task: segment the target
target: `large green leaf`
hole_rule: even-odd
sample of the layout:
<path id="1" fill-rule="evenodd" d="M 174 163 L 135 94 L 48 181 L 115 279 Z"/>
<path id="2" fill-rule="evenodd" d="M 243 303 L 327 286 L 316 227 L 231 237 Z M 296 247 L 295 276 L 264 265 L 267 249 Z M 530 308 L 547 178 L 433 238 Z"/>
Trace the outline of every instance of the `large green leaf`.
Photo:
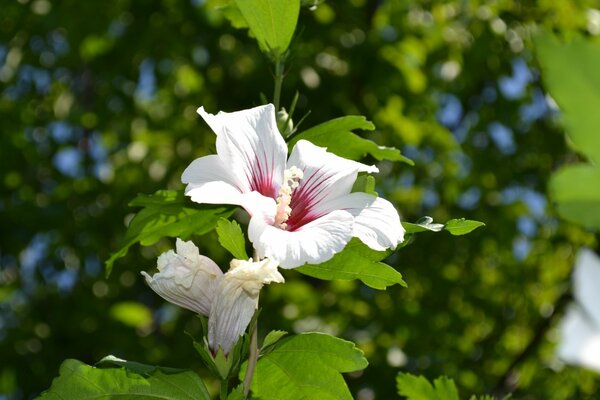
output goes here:
<path id="1" fill-rule="evenodd" d="M 291 140 L 288 145 L 290 149 L 294 146 L 297 141 L 303 139 L 307 140 L 318 146 L 327 147 L 328 151 L 342 157 L 354 160 L 359 160 L 363 158 L 368 154 L 379 160 L 401 161 L 413 165 L 413 161 L 403 156 L 399 150 L 395 148 L 379 146 L 374 142 L 363 138 L 353 133 L 354 130 L 374 130 L 375 126 L 363 116 L 345 116 L 328 121 L 318 125 L 300 133 Z"/>
<path id="2" fill-rule="evenodd" d="M 230 221 L 224 218 L 223 218 L 218 221 L 216 231 L 217 231 L 219 243 L 233 255 L 237 259 L 244 260 L 248 259 L 245 246 L 246 244 L 244 235 L 239 224 L 235 221 Z"/>
<path id="3" fill-rule="evenodd" d="M 561 216 L 568 220 L 589 228 L 600 229 L 600 168 L 590 165 L 582 165 L 568 166 L 561 169 L 551 177 L 549 186 L 551 196 L 557 203 L 557 209 Z"/>
<path id="4" fill-rule="evenodd" d="M 560 107 L 566 130 L 568 135 L 577 149 L 596 162 L 600 162 L 600 135 L 598 131 L 600 124 L 600 62 L 600 43 L 589 40 L 579 39 L 563 44 L 550 34 L 542 34 L 537 37 L 536 44 L 537 52 L 542 69 L 542 77 L 550 93 Z"/>
<path id="5" fill-rule="evenodd" d="M 390 266 L 379 261 L 384 259 L 391 254 L 391 251 L 376 251 L 371 249 L 356 238 L 353 238 L 344 249 L 343 251 L 337 254 L 330 260 L 320 264 L 308 264 L 295 269 L 303 274 L 325 280 L 331 280 L 335 279 L 348 280 L 359 279 L 367 285 L 376 289 L 384 289 L 389 286 L 396 284 L 406 286 L 401 274 Z"/>
<path id="6" fill-rule="evenodd" d="M 399 373 L 397 377 L 397 384 L 398 394 L 405 397 L 409 400 L 459 400 L 458 392 L 453 381 L 446 377 L 440 377 L 433 381 L 433 386 L 424 376 L 417 376 L 406 373 Z"/>
<path id="7" fill-rule="evenodd" d="M 166 400 L 210 400 L 209 393 L 198 375 L 191 371 L 176 371 L 168 369 L 155 368 L 141 364 L 128 365 L 127 362 L 114 363 L 122 367 L 112 368 L 96 368 L 73 359 L 69 359 L 64 361 L 60 368 L 60 375 L 54 379 L 50 388 L 39 397 L 43 400 L 85 399 L 118 399 L 116 398 L 139 400 L 161 399 Z"/>
<path id="8" fill-rule="evenodd" d="M 300 0 L 236 0 L 235 2 L 253 34 L 256 38 L 262 51 L 270 55 L 275 59 L 279 59 L 284 55 L 288 48 L 295 30 L 298 19 L 300 6 Z"/>
<path id="9" fill-rule="evenodd" d="M 361 350 L 357 349 L 353 343 L 323 333 L 305 333 L 285 338 L 280 340 L 272 351 L 261 356 L 257 364 L 251 388 L 253 397 L 263 400 L 298 400 L 302 399 L 337 400 L 351 400 L 352 398 L 341 373 L 357 371 L 365 368 L 368 364 Z M 241 368 L 240 377 L 244 376 L 245 368 Z"/>
<path id="10" fill-rule="evenodd" d="M 133 244 L 138 243 L 147 246 L 154 244 L 164 237 L 178 237 L 185 240 L 194 234 L 204 234 L 212 230 L 221 218 L 226 218 L 232 214 L 234 208 L 230 206 L 197 205 L 188 200 L 182 191 L 159 190 L 153 195 L 140 195 L 130 202 L 129 206 L 144 207 L 136 215 L 128 226 L 122 246 L 106 262 L 106 274 L 110 275 L 114 262 L 119 258 L 125 256 L 128 250 Z"/>

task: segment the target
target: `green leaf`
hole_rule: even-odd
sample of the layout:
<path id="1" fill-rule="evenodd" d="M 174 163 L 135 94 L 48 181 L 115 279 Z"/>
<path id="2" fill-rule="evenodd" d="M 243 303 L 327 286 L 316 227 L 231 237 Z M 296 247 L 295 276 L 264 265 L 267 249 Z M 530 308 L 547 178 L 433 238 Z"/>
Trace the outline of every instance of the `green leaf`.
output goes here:
<path id="1" fill-rule="evenodd" d="M 115 303 L 109 310 L 109 313 L 113 319 L 119 321 L 128 326 L 136 328 L 140 328 L 148 326 L 152 323 L 152 314 L 149 308 L 141 303 L 130 301 Z"/>
<path id="2" fill-rule="evenodd" d="M 364 174 L 360 174 L 357 178 L 352 188 L 352 192 L 362 192 L 374 195 L 374 196 L 378 196 L 378 194 L 375 190 L 375 179 L 372 175 Z"/>
<path id="3" fill-rule="evenodd" d="M 402 224 L 408 234 L 416 233 L 426 231 L 440 232 L 444 228 L 444 224 L 434 223 L 432 218 L 428 216 L 424 216 L 415 223 L 402 222 Z"/>
<path id="4" fill-rule="evenodd" d="M 288 332 L 279 330 L 276 330 L 269 332 L 263 341 L 263 343 L 261 347 L 261 351 L 272 345 L 276 343 L 283 337 L 288 334 Z"/>
<path id="5" fill-rule="evenodd" d="M 559 106 L 566 130 L 576 149 L 585 154 L 596 163 L 600 163 L 600 136 L 597 131 L 600 124 L 600 74 L 600 44 L 591 40 L 577 39 L 567 43 L 561 43 L 552 35 L 547 33 L 538 35 L 535 42 L 537 52 L 542 69 L 542 77 L 550 93 Z"/>
<path id="6" fill-rule="evenodd" d="M 446 230 L 452 234 L 456 236 L 463 235 L 467 234 L 480 227 L 485 225 L 483 222 L 471 220 L 467 220 L 463 218 L 459 219 L 453 219 L 447 222 L 444 228 Z"/>
<path id="7" fill-rule="evenodd" d="M 160 369 L 162 372 L 169 373 L 174 373 L 185 372 L 186 370 L 182 369 L 149 365 L 133 361 L 129 361 L 121 359 L 112 355 L 110 355 L 103 358 L 95 364 L 95 367 L 105 368 L 116 367 L 123 367 L 128 371 L 143 375 L 149 375 L 155 372 Z"/>
<path id="8" fill-rule="evenodd" d="M 248 260 L 248 256 L 246 252 L 246 244 L 244 235 L 240 226 L 236 221 L 230 221 L 224 218 L 222 218 L 218 221 L 216 230 L 218 237 L 219 243 L 234 256 L 234 258 L 242 260 Z"/>
<path id="9" fill-rule="evenodd" d="M 368 154 L 379 160 L 401 161 L 414 166 L 414 162 L 401 154 L 400 150 L 394 148 L 379 146 L 374 142 L 363 138 L 353 133 L 352 130 L 374 130 L 375 126 L 363 116 L 345 116 L 325 122 L 300 133 L 291 140 L 288 144 L 290 151 L 297 141 L 304 139 L 309 141 L 318 146 L 325 147 L 331 152 L 342 157 L 354 160 L 359 160 L 363 158 Z"/>
<path id="10" fill-rule="evenodd" d="M 600 168 L 585 164 L 581 165 L 568 166 L 561 169 L 550 178 L 549 189 L 551 197 L 557 204 L 558 213 L 564 218 L 588 228 L 600 229 Z"/>
<path id="11" fill-rule="evenodd" d="M 436 379 L 432 385 L 427 379 L 422 376 L 417 376 L 402 372 L 398 374 L 396 382 L 399 395 L 404 396 L 409 400 L 459 400 L 457 389 L 453 381 L 446 377 L 440 377 Z"/>
<path id="12" fill-rule="evenodd" d="M 295 30 L 298 19 L 300 6 L 300 0 L 289 0 L 285 1 L 277 0 L 236 0 L 235 2 L 248 25 L 250 30 L 255 36 L 262 51 L 270 55 L 273 59 L 278 60 L 284 55 L 288 48 Z"/>
<path id="13" fill-rule="evenodd" d="M 306 275 L 325 280 L 331 280 L 335 279 L 348 280 L 359 279 L 367 285 L 376 289 L 382 289 L 395 284 L 399 284 L 406 287 L 406 283 L 404 282 L 400 273 L 390 266 L 384 263 L 380 262 L 391 254 L 392 250 L 384 251 L 376 251 L 371 249 L 360 241 L 359 239 L 353 238 L 343 250 L 328 261 L 317 265 L 308 264 L 295 269 Z"/>
<path id="14" fill-rule="evenodd" d="M 44 400 L 85 399 L 91 400 L 95 399 L 120 398 L 145 400 L 152 399 L 175 400 L 210 400 L 210 395 L 198 375 L 194 371 L 169 372 L 158 367 L 151 369 L 151 367 L 140 370 L 139 365 L 132 367 L 126 363 L 120 368 L 96 368 L 72 359 L 68 359 L 60 366 L 60 375 L 54 379 L 50 388 L 38 398 Z"/>
<path id="15" fill-rule="evenodd" d="M 351 400 L 352 398 L 341 373 L 357 371 L 365 368 L 368 364 L 361 350 L 357 349 L 353 343 L 323 333 L 305 333 L 285 338 L 278 342 L 274 350 L 260 357 L 256 367 L 251 389 L 254 398 L 259 398 L 263 400 L 294 400 L 301 399 L 338 400 Z M 240 371 L 240 379 L 243 379 L 245 368 Z"/>
<path id="16" fill-rule="evenodd" d="M 147 246 L 154 244 L 164 237 L 178 237 L 184 240 L 194 234 L 199 235 L 204 234 L 212 230 L 221 218 L 226 218 L 233 213 L 234 207 L 227 206 L 198 205 L 187 199 L 182 191 L 159 190 L 154 195 L 140 195 L 130 202 L 129 206 L 143 207 L 132 220 L 128 227 L 120 249 L 114 253 L 106 262 L 106 276 L 110 275 L 114 262 L 118 259 L 126 255 L 128 250 L 133 244 L 138 243 Z"/>

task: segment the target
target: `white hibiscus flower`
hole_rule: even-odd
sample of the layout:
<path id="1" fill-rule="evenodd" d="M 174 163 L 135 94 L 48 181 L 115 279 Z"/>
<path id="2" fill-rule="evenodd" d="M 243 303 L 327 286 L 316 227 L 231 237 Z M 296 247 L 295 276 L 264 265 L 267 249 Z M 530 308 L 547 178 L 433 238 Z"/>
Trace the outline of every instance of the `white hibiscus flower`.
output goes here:
<path id="1" fill-rule="evenodd" d="M 287 147 L 277 128 L 274 107 L 270 104 L 232 113 L 220 112 L 216 115 L 206 113 L 202 107 L 197 110 L 216 134 L 217 154 L 199 158 L 192 162 L 182 175 L 182 181 L 187 184 L 186 193 L 194 201 L 200 203 L 241 205 L 251 216 L 249 236 L 259 256 L 276 260 L 281 268 L 293 268 L 308 263 L 317 264 L 328 260 L 343 249 L 352 237 L 357 237 L 372 249 L 379 250 L 394 248 L 403 241 L 404 233 L 398 213 L 388 200 L 365 193 L 350 193 L 359 172 L 378 172 L 377 168 L 339 157 L 305 140 L 298 141 L 287 160 Z"/>
<path id="2" fill-rule="evenodd" d="M 264 285 L 272 282 L 283 283 L 284 279 L 277 270 L 277 265 L 274 261 L 267 259 L 257 262 L 241 260 L 232 260 L 229 271 L 224 274 L 212 260 L 199 254 L 199 250 L 191 241 L 185 242 L 178 238 L 176 244 L 176 253 L 172 249 L 158 257 L 158 273 L 151 276 L 145 272 L 142 273 L 150 287 L 167 301 L 210 318 L 208 336 L 210 348 L 216 353 L 220 346 L 227 355 L 246 329 L 258 305 L 258 295 Z"/>
<path id="3" fill-rule="evenodd" d="M 600 290 L 600 258 L 590 249 L 582 248 L 578 254 L 573 274 L 573 296 L 576 302 L 569 307 L 559 327 L 560 333 L 560 340 L 557 350 L 558 357 L 570 364 L 583 366 L 600 372 Z"/>

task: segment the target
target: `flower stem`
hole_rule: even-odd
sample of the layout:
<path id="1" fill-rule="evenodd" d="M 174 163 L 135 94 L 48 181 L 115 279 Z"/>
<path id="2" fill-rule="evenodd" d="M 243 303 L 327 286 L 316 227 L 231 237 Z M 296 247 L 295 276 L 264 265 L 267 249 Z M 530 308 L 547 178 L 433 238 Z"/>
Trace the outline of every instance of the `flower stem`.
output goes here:
<path id="1" fill-rule="evenodd" d="M 228 381 L 227 379 L 223 379 L 222 381 L 221 379 L 220 396 L 220 400 L 226 400 L 228 396 Z"/>
<path id="2" fill-rule="evenodd" d="M 275 81 L 273 98 L 273 102 L 275 107 L 275 112 L 279 111 L 280 102 L 280 98 L 282 86 L 283 78 L 284 66 L 283 62 L 279 59 L 275 61 L 275 78 L 274 76 Z"/>
<path id="3" fill-rule="evenodd" d="M 254 329 L 251 335 L 250 351 L 246 373 L 244 379 L 243 385 L 244 391 L 244 396 L 247 397 L 249 393 L 257 361 L 258 355 L 257 332 L 257 321 L 254 325 Z"/>

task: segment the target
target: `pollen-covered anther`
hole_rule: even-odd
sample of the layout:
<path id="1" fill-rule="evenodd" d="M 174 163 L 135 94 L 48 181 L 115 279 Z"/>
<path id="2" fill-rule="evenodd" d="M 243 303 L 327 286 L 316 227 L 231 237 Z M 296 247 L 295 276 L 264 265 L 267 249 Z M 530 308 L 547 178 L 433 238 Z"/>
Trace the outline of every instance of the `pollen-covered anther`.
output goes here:
<path id="1" fill-rule="evenodd" d="M 293 165 L 292 167 L 284 171 L 284 180 L 282 186 L 280 187 L 277 199 L 277 210 L 275 218 L 275 226 L 276 226 L 284 230 L 288 228 L 286 223 L 290 216 L 292 211 L 290 207 L 292 192 L 299 186 L 299 182 L 303 177 L 303 171 Z"/>

